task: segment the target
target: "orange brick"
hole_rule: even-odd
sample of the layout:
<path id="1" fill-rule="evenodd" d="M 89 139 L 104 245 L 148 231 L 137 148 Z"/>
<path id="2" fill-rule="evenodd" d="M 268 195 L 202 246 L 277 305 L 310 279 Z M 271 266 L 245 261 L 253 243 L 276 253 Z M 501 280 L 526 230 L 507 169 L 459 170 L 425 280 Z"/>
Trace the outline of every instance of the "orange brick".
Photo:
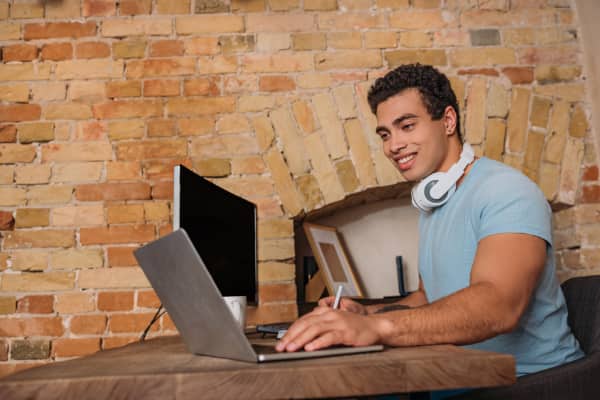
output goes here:
<path id="1" fill-rule="evenodd" d="M 178 129 L 181 136 L 185 136 L 204 135 L 213 132 L 215 128 L 215 123 L 214 118 L 210 117 L 204 117 L 206 118 L 186 119 L 180 119 L 177 121 L 178 125 Z"/>
<path id="2" fill-rule="evenodd" d="M 110 98 L 123 97 L 140 97 L 142 93 L 142 82 L 133 80 L 129 80 L 127 81 L 115 81 L 106 83 L 106 96 Z"/>
<path id="3" fill-rule="evenodd" d="M 150 14 L 152 5 L 152 0 L 120 0 L 119 5 L 120 15 L 129 15 Z"/>
<path id="4" fill-rule="evenodd" d="M 86 184 L 77 186 L 75 192 L 76 199 L 80 201 L 121 200 L 131 200 L 150 199 L 150 186 L 146 183 L 138 182 L 140 183 L 113 183 L 91 184 Z"/>
<path id="5" fill-rule="evenodd" d="M 181 75 L 193 75 L 196 71 L 196 61 L 194 58 L 186 57 L 174 57 L 167 59 L 159 59 L 137 60 L 128 61 L 127 64 L 126 74 L 127 78 L 132 78 L 136 79 L 144 77 L 178 76 Z"/>
<path id="6" fill-rule="evenodd" d="M 186 55 L 211 55 L 219 53 L 220 48 L 218 38 L 214 37 L 196 37 L 198 38 L 189 39 L 185 41 L 184 46 L 184 51 Z"/>
<path id="7" fill-rule="evenodd" d="M 92 293 L 78 292 L 70 292 L 68 293 L 61 293 L 56 295 L 55 311 L 64 314 L 80 313 L 94 311 L 94 302 Z"/>
<path id="8" fill-rule="evenodd" d="M 295 303 L 283 303 L 281 304 L 266 304 L 259 307 L 249 307 L 247 313 L 247 325 L 255 325 L 259 323 L 274 323 L 278 321 L 285 321 L 297 319 L 297 307 Z"/>
<path id="9" fill-rule="evenodd" d="M 94 117 L 98 119 L 128 118 L 145 117 L 155 117 L 162 116 L 162 105 L 160 102 L 152 101 L 113 101 L 94 105 L 93 110 Z"/>
<path id="10" fill-rule="evenodd" d="M 173 198 L 173 183 L 169 181 L 165 181 L 156 183 L 152 187 L 152 199 L 164 199 L 168 200 Z"/>
<path id="11" fill-rule="evenodd" d="M 107 172 L 107 180 L 125 180 L 136 179 L 141 177 L 141 167 L 139 162 L 131 161 L 132 162 L 126 161 L 128 162 L 108 162 L 106 166 Z"/>
<path id="12" fill-rule="evenodd" d="M 0 105 L 0 122 L 19 121 L 24 121 L 39 120 L 41 116 L 41 107 L 37 104 L 15 104 L 13 105 Z"/>
<path id="13" fill-rule="evenodd" d="M 129 311 L 133 309 L 134 297 L 134 292 L 128 291 L 130 292 L 102 292 L 98 293 L 98 310 L 105 311 Z"/>
<path id="14" fill-rule="evenodd" d="M 146 160 L 156 158 L 172 158 L 185 157 L 187 154 L 187 140 L 176 139 L 178 140 L 153 140 L 124 143 L 120 143 L 116 145 L 116 154 L 118 160 L 127 160 L 131 161 L 140 160 Z"/>
<path id="15" fill-rule="evenodd" d="M 597 181 L 599 178 L 599 170 L 597 165 L 591 165 L 593 166 L 588 166 L 584 168 L 584 170 L 582 178 L 583 181 Z"/>
<path id="16" fill-rule="evenodd" d="M 41 54 L 41 59 L 46 60 L 59 61 L 73 58 L 73 48 L 71 43 L 65 43 L 52 43 L 46 44 L 42 47 Z"/>
<path id="17" fill-rule="evenodd" d="M 52 336 L 56 337 L 61 336 L 64 332 L 62 318 L 58 317 L 37 317 L 33 318 L 30 317 L 26 318 L 0 318 L 0 337 L 45 336 Z"/>
<path id="18" fill-rule="evenodd" d="M 104 244 L 144 243 L 155 239 L 155 232 L 154 225 L 137 225 L 133 226 L 114 226 L 98 228 L 80 228 L 80 240 L 82 245 Z"/>
<path id="19" fill-rule="evenodd" d="M 70 329 L 71 333 L 76 334 L 103 334 L 106 328 L 107 320 L 106 315 L 76 315 L 71 318 L 70 325 Z"/>
<path id="20" fill-rule="evenodd" d="M 163 57 L 182 56 L 184 53 L 184 43 L 180 40 L 159 40 L 151 43 L 150 52 L 150 57 Z"/>
<path id="21" fill-rule="evenodd" d="M 206 115 L 231 112 L 235 111 L 236 102 L 234 97 L 216 97 L 212 98 L 180 98 L 167 100 L 167 109 L 168 115 L 181 116 L 187 116 Z"/>
<path id="22" fill-rule="evenodd" d="M 139 335 L 137 336 L 122 336 L 108 337 L 102 338 L 102 350 L 106 350 L 114 348 L 122 347 L 128 344 L 139 341 Z M 172 1 L 168 3 L 173 4 Z"/>
<path id="23" fill-rule="evenodd" d="M 137 262 L 133 254 L 137 247 L 108 247 L 107 250 L 108 259 L 108 263 L 110 267 L 123 267 L 136 266 Z"/>
<path id="24" fill-rule="evenodd" d="M 4 125 L 0 126 L 0 142 L 5 143 L 12 143 L 16 142 L 17 130 L 15 125 L 11 124 L 9 125 Z"/>
<path id="25" fill-rule="evenodd" d="M 24 29 L 24 40 L 43 39 L 64 37 L 75 38 L 94 36 L 96 33 L 96 22 L 89 22 L 84 22 L 86 23 L 74 22 L 35 23 L 29 24 L 25 24 Z"/>
<path id="26" fill-rule="evenodd" d="M 159 299 L 154 290 L 146 290 L 142 291 L 140 290 L 137 297 L 137 308 L 154 308 L 158 307 L 161 303 L 160 299 Z"/>
<path id="27" fill-rule="evenodd" d="M 77 58 L 87 59 L 98 58 L 104 58 L 110 56 L 111 52 L 109 45 L 105 43 L 101 42 L 86 42 L 77 44 L 76 49 L 76 54 Z"/>
<path id="28" fill-rule="evenodd" d="M 102 122 L 96 121 L 89 122 L 85 121 L 83 122 L 78 122 L 77 125 L 75 138 L 76 140 L 93 141 L 97 141 L 106 138 L 107 124 Z"/>
<path id="29" fill-rule="evenodd" d="M 22 298 L 17 301 L 17 313 L 27 313 L 34 314 L 51 313 L 53 312 L 54 300 L 54 296 L 50 295 L 30 295 Z"/>
<path id="30" fill-rule="evenodd" d="M 533 82 L 534 78 L 534 71 L 533 67 L 507 67 L 502 69 L 503 74 L 504 74 L 510 79 L 512 84 L 524 84 Z"/>
<path id="31" fill-rule="evenodd" d="M 113 333 L 142 333 L 154 315 L 153 313 L 146 313 L 134 314 L 128 313 L 130 314 L 113 314 L 109 319 L 109 330 Z M 158 324 L 154 324 L 150 331 L 154 332 L 159 330 Z"/>
<path id="32" fill-rule="evenodd" d="M 292 77 L 286 76 L 262 76 L 259 81 L 259 89 L 262 91 L 268 91 L 272 92 L 277 91 L 291 91 L 296 89 L 296 85 Z"/>
<path id="33" fill-rule="evenodd" d="M 217 96 L 220 94 L 219 83 L 219 79 L 216 77 L 210 77 L 206 78 L 199 78 L 187 80 L 184 83 L 184 94 L 187 96 L 192 96 L 196 95 L 201 96 Z"/>
<path id="34" fill-rule="evenodd" d="M 157 97 L 161 96 L 166 97 L 178 96 L 180 93 L 180 85 L 179 81 L 175 80 L 145 80 L 144 83 L 144 97 Z"/>
<path id="35" fill-rule="evenodd" d="M 578 48 L 575 46 L 554 46 L 550 47 L 540 47 L 520 48 L 517 52 L 519 64 L 533 65 L 546 64 L 555 64 L 557 65 L 574 63 L 572 61 L 577 59 Z"/>
<path id="36" fill-rule="evenodd" d="M 147 133 L 149 137 L 170 137 L 176 135 L 176 121 L 167 119 L 160 119 L 158 120 L 149 120 L 147 124 Z"/>
<path id="37" fill-rule="evenodd" d="M 38 51 L 37 46 L 25 44 L 8 45 L 2 49 L 2 56 L 4 62 L 17 61 L 31 61 L 37 58 Z"/>
<path id="38" fill-rule="evenodd" d="M 65 338 L 57 339 L 52 341 L 52 355 L 57 358 L 64 357 L 77 357 L 91 354 L 100 351 L 100 338 L 79 338 L 77 339 Z"/>
<path id="39" fill-rule="evenodd" d="M 296 291 L 295 284 L 291 283 L 283 284 L 285 283 L 279 283 L 275 284 L 264 284 L 260 285 L 259 290 L 259 303 L 261 304 L 270 302 L 283 301 L 287 301 L 294 300 L 296 296 Z"/>
<path id="40" fill-rule="evenodd" d="M 116 4 L 115 0 L 83 0 L 82 9 L 82 14 L 84 17 L 91 16 L 112 16 L 116 14 Z"/>
<path id="41" fill-rule="evenodd" d="M 110 160 L 112 157 L 112 146 L 107 142 L 75 142 L 71 143 L 52 143 L 42 146 L 42 161 L 95 161 Z"/>
<path id="42" fill-rule="evenodd" d="M 0 230 L 12 230 L 14 227 L 15 223 L 15 219 L 13 216 L 12 212 L 2 211 L 0 211 Z"/>
<path id="43" fill-rule="evenodd" d="M 189 168 L 192 168 L 192 164 L 191 160 L 184 158 L 175 158 L 177 159 L 161 160 L 151 160 L 143 162 L 143 168 L 145 176 L 149 179 L 161 179 L 166 178 L 171 179 L 173 176 L 173 169 L 175 165 L 181 164 Z"/>

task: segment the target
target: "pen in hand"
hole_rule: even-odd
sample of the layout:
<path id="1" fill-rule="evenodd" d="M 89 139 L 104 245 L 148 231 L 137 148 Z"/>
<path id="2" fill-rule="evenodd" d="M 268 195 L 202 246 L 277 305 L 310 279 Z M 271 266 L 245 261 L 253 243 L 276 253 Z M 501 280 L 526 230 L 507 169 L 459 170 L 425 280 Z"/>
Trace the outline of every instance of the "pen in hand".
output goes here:
<path id="1" fill-rule="evenodd" d="M 339 307 L 340 302 L 343 289 L 343 285 L 340 284 L 337 289 L 337 290 L 334 302 L 332 308 L 334 309 L 338 309 Z"/>

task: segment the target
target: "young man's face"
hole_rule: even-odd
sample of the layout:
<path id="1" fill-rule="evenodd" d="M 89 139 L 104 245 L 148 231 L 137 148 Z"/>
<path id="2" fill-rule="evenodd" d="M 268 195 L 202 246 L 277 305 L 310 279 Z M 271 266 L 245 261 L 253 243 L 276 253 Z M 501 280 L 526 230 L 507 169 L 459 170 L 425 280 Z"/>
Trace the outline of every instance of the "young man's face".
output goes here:
<path id="1" fill-rule="evenodd" d="M 448 170 L 455 160 L 449 160 L 448 149 L 449 133 L 446 116 L 437 121 L 432 119 L 425 106 L 417 89 L 411 88 L 389 98 L 378 105 L 376 114 L 377 120 L 376 133 L 381 137 L 385 154 L 408 181 L 418 181 L 435 172 Z"/>

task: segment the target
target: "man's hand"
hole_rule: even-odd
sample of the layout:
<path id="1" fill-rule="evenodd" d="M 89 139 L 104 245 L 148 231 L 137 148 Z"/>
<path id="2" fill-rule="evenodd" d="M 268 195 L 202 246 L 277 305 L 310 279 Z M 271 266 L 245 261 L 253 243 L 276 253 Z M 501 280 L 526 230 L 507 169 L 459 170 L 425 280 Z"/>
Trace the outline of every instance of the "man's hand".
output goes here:
<path id="1" fill-rule="evenodd" d="M 336 345 L 357 346 L 371 345 L 380 341 L 377 319 L 358 313 L 341 309 L 336 310 L 326 306 L 319 306 L 295 322 L 276 346 L 276 350 L 292 352 L 301 349 L 312 351 Z M 362 307 L 361 305 L 348 299 L 344 299 L 348 307 L 359 310 L 356 305 Z"/>

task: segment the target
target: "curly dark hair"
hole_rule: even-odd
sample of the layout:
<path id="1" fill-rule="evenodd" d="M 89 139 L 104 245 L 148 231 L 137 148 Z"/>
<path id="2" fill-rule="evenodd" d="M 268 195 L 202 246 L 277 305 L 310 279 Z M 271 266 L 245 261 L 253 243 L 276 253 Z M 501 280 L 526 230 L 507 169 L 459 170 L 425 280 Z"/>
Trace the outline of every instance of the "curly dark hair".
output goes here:
<path id="1" fill-rule="evenodd" d="M 458 138 L 462 141 L 460 131 L 460 118 L 459 109 L 456 96 L 447 77 L 432 66 L 417 63 L 402 65 L 389 72 L 384 76 L 377 79 L 371 87 L 368 94 L 368 102 L 373 113 L 376 114 L 377 107 L 382 102 L 406 89 L 415 88 L 419 91 L 423 102 L 426 107 L 428 112 L 433 120 L 437 120 L 441 119 L 447 106 L 452 106 L 456 112 L 457 116 L 456 130 Z"/>

